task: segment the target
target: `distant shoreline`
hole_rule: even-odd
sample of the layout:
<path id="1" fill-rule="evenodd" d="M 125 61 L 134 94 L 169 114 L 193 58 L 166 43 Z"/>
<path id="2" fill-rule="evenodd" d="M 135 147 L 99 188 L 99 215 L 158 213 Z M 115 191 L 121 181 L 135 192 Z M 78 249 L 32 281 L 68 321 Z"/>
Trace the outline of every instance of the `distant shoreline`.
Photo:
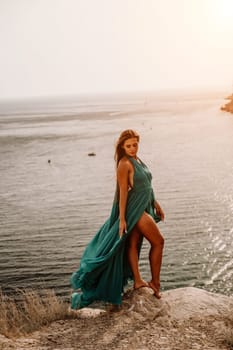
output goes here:
<path id="1" fill-rule="evenodd" d="M 229 112 L 233 114 L 233 94 L 225 98 L 228 100 L 230 100 L 230 102 L 229 102 L 223 106 L 221 108 L 222 112 L 223 111 Z"/>
<path id="2" fill-rule="evenodd" d="M 167 90 L 129 93 L 89 95 L 47 96 L 21 98 L 2 99 L 0 96 L 0 118 L 12 118 L 25 117 L 25 119 L 37 117 L 44 118 L 52 118 L 56 117 L 63 118 L 88 119 L 93 118 L 93 113 L 97 119 L 104 114 L 104 118 L 107 116 L 111 118 L 115 113 L 132 112 L 136 109 L 146 110 L 165 103 L 170 106 L 188 102 L 193 101 L 198 103 L 202 100 L 215 100 L 226 94 L 226 90 L 197 90 L 179 90 L 173 91 Z"/>

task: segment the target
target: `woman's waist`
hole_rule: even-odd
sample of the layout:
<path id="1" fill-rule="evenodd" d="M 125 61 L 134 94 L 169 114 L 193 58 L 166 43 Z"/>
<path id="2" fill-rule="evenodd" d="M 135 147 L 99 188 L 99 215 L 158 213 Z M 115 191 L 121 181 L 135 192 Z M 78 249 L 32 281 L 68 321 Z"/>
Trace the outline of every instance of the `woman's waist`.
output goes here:
<path id="1" fill-rule="evenodd" d="M 152 191 L 152 186 L 148 185 L 140 185 L 140 187 L 136 187 L 134 186 L 133 188 L 129 189 L 129 192 L 143 192 L 148 191 L 148 192 Z"/>

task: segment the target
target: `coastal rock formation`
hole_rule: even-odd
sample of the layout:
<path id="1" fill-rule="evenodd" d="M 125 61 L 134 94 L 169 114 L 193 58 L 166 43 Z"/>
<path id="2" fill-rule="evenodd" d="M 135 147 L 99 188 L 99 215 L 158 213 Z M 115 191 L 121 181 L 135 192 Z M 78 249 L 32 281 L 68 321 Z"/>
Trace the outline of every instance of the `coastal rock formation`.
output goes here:
<path id="1" fill-rule="evenodd" d="M 225 99 L 230 100 L 230 102 L 229 102 L 223 106 L 221 108 L 222 111 L 226 111 L 232 113 L 233 113 L 233 94 L 229 96 Z"/>
<path id="2" fill-rule="evenodd" d="M 93 350 L 121 349 L 134 350 L 151 350 L 155 349 L 166 350 L 198 349 L 209 350 L 231 349 L 233 345 L 233 298 L 218 294 L 211 293 L 201 289 L 189 287 L 163 292 L 160 300 L 156 299 L 151 289 L 147 288 L 142 288 L 136 291 L 130 290 L 125 295 L 121 309 L 113 310 L 104 308 L 100 305 L 76 311 L 70 311 L 70 319 L 57 321 L 26 337 L 19 338 L 14 340 L 0 337 L 0 349 L 49 350 L 53 349 L 68 350 L 84 349 Z"/>

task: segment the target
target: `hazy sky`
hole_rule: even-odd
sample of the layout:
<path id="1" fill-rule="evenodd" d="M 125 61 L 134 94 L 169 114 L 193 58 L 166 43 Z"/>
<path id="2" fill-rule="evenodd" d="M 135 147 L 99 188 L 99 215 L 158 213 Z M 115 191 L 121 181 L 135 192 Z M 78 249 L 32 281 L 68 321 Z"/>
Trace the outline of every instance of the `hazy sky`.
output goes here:
<path id="1" fill-rule="evenodd" d="M 225 87 L 233 90 L 233 0 L 0 0 L 0 98 L 89 93 L 160 90 L 164 89 L 210 87 Z"/>

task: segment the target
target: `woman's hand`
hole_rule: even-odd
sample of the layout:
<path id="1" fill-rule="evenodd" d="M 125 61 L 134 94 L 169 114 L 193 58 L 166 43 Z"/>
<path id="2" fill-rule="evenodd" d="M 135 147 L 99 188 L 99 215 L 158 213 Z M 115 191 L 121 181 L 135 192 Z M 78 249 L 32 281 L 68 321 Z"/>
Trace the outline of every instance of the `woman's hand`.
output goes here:
<path id="1" fill-rule="evenodd" d="M 161 220 L 164 221 L 165 215 L 162 209 L 157 201 L 156 200 L 155 205 L 156 214 L 161 217 Z"/>
<path id="2" fill-rule="evenodd" d="M 123 235 L 125 233 L 127 233 L 127 225 L 125 219 L 120 219 L 119 228 L 119 235 L 121 239 Z"/>

